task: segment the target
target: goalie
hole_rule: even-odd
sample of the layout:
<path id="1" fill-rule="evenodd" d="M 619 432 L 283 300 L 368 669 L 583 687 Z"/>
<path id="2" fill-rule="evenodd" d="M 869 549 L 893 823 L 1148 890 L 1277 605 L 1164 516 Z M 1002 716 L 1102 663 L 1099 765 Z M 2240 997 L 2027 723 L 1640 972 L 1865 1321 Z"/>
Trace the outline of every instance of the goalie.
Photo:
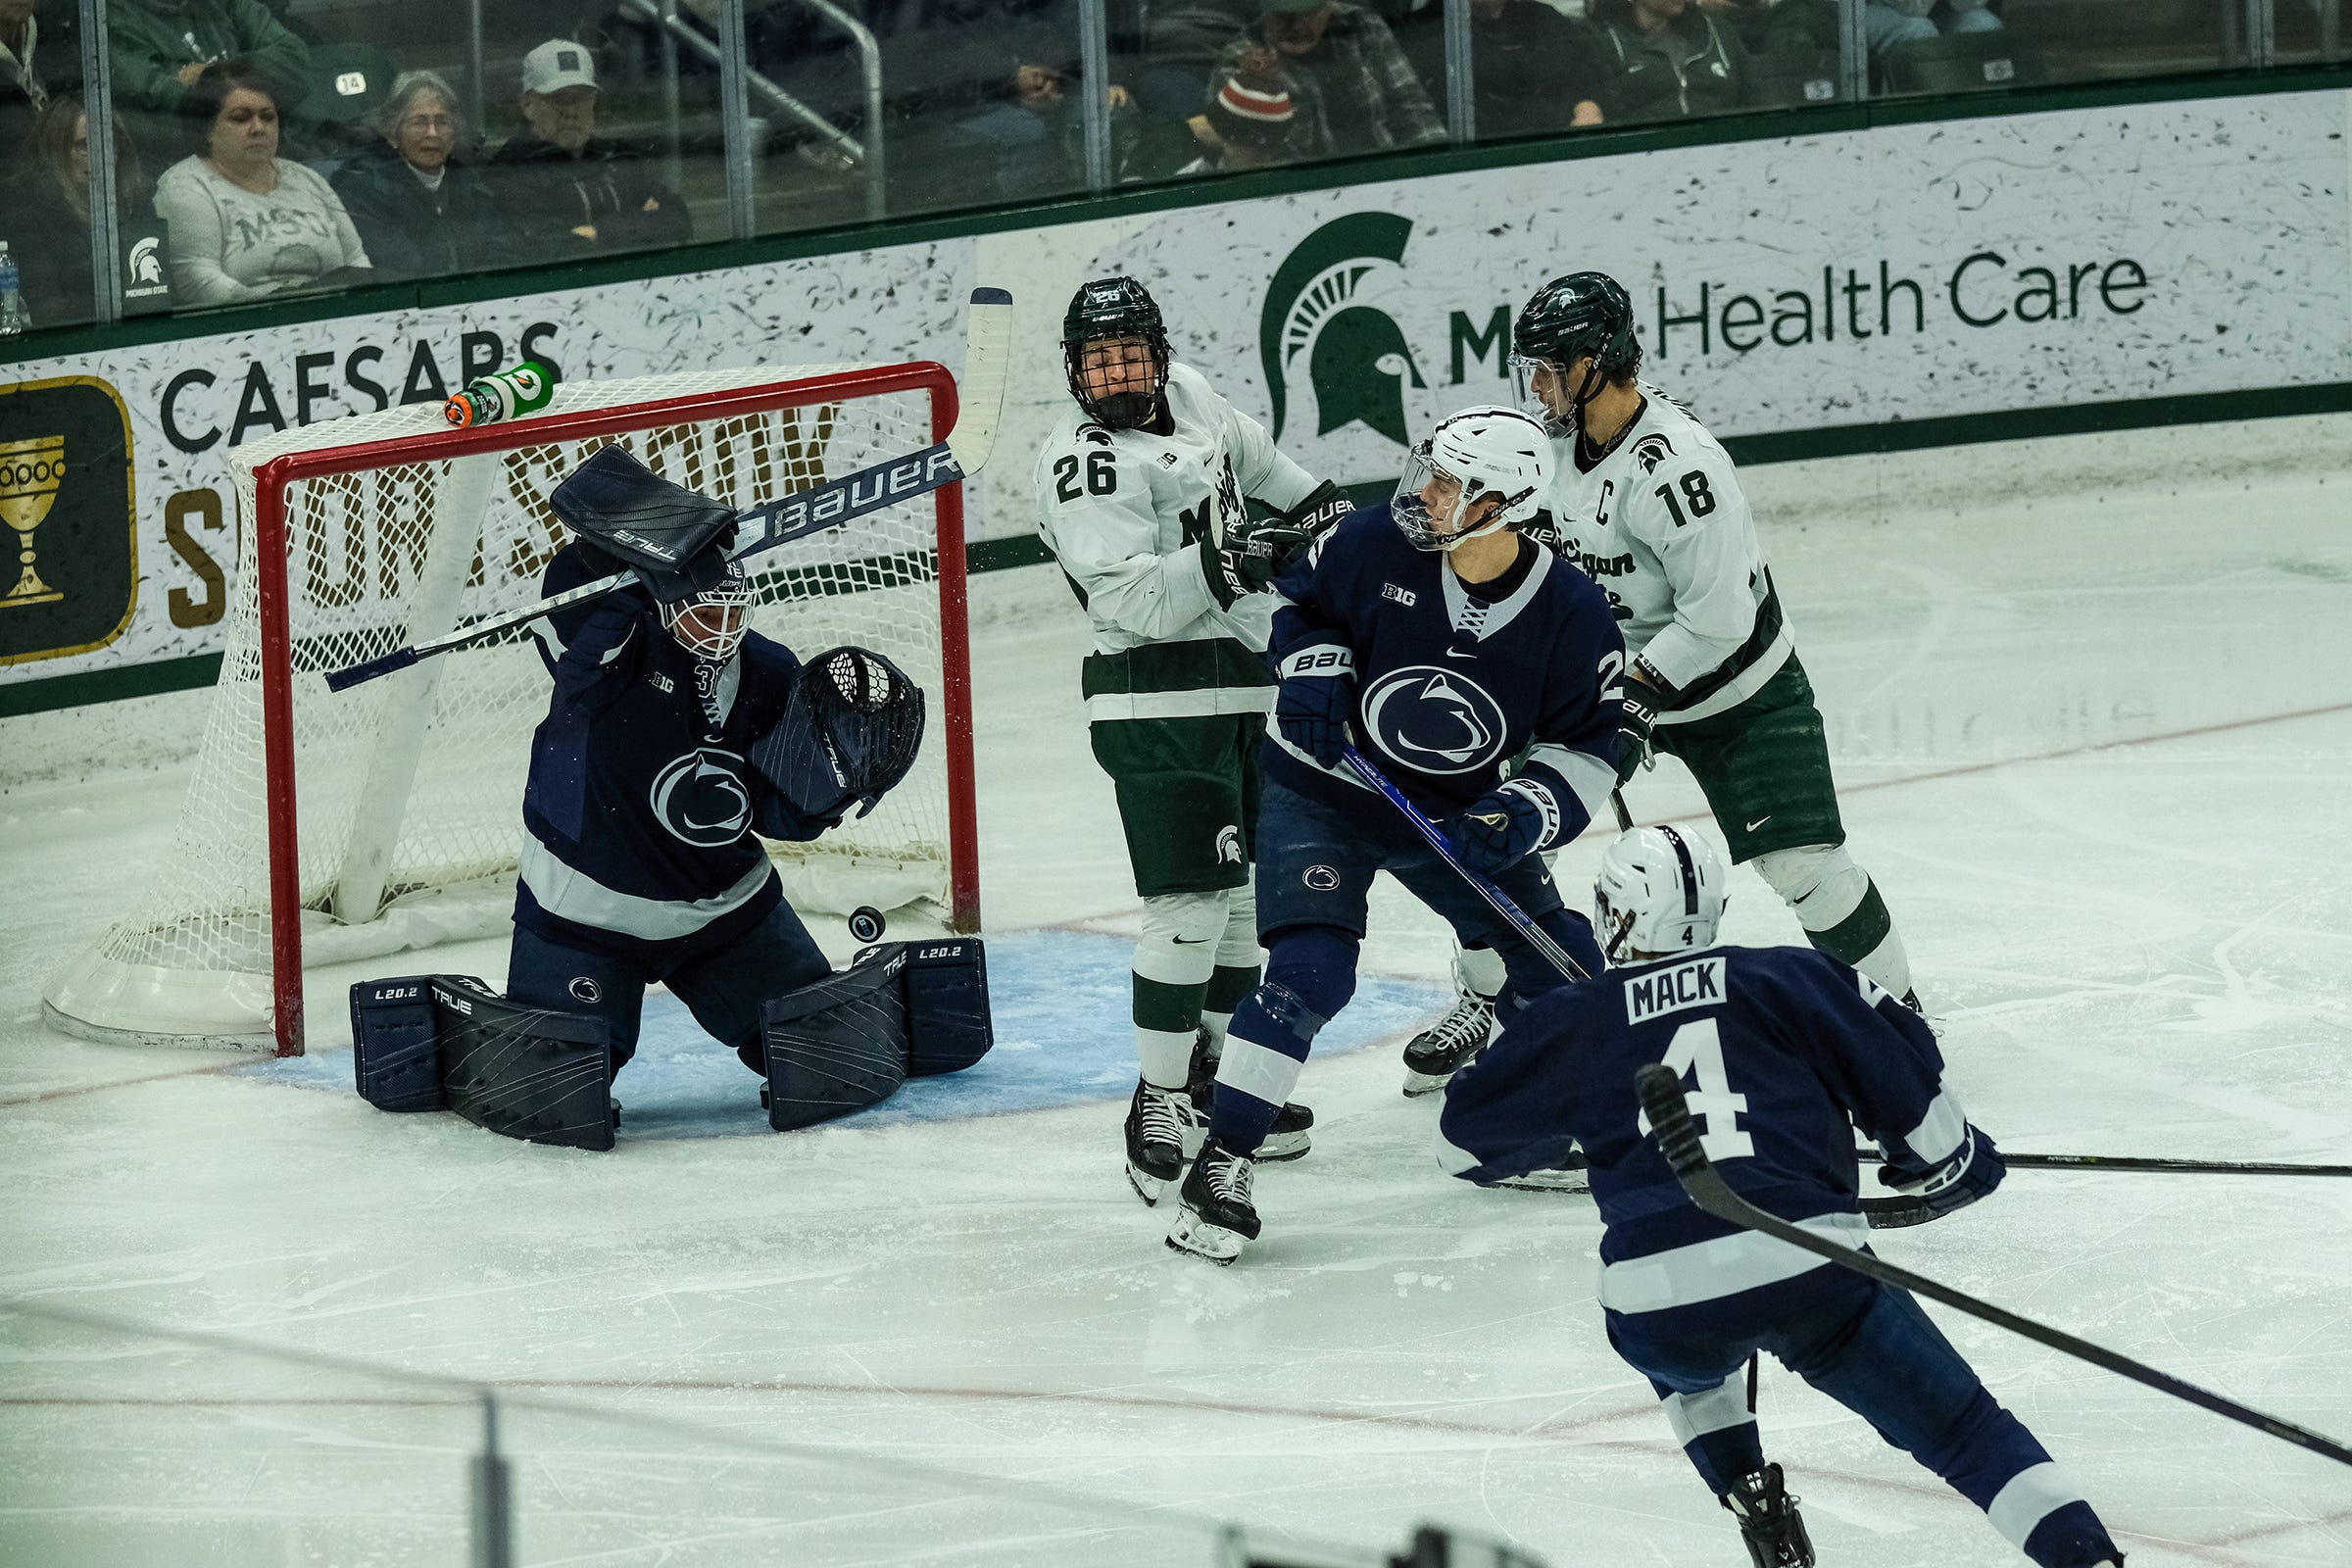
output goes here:
<path id="1" fill-rule="evenodd" d="M 861 816 L 909 771 L 924 733 L 923 694 L 886 657 L 858 647 L 834 648 L 804 662 L 745 624 L 752 598 L 742 564 L 728 558 L 735 514 L 655 475 L 617 445 L 585 461 L 549 498 L 576 536 L 546 568 L 543 597 L 625 571 L 639 579 L 534 622 L 553 683 L 548 712 L 532 739 L 507 995 L 458 977 L 414 977 L 354 987 L 355 1064 L 362 1094 L 383 1109 L 450 1108 L 508 1136 L 599 1149 L 613 1147 L 610 1082 L 635 1054 L 645 988 L 664 982 L 706 1030 L 767 1079 L 771 1126 L 795 1127 L 882 1100 L 911 1072 L 953 1070 L 986 1051 L 985 984 L 977 940 L 926 948 L 931 974 L 895 946 L 838 977 L 788 904 L 760 838 L 811 841 L 856 807 Z M 928 1054 L 908 1015 L 918 1008 L 936 1021 Z"/>

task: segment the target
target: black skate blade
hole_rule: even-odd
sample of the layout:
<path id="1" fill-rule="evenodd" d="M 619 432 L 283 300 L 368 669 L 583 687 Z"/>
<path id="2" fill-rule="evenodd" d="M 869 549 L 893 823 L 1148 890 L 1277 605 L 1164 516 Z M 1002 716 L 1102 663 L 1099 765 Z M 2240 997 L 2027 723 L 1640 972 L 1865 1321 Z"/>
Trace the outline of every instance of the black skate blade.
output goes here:
<path id="1" fill-rule="evenodd" d="M 1258 1163 L 1277 1163 L 1293 1161 L 1304 1157 L 1311 1150 L 1311 1134 L 1304 1129 L 1290 1133 L 1268 1133 L 1251 1157 Z"/>
<path id="2" fill-rule="evenodd" d="M 1180 1209 L 1177 1219 L 1162 1240 L 1171 1250 L 1228 1267 L 1240 1254 L 1249 1238 L 1237 1231 L 1213 1224 L 1189 1208 Z"/>
<path id="3" fill-rule="evenodd" d="M 1417 1098 L 1442 1092 L 1453 1075 L 1452 1071 L 1437 1074 L 1422 1073 L 1408 1068 L 1401 1093 L 1408 1098 Z"/>

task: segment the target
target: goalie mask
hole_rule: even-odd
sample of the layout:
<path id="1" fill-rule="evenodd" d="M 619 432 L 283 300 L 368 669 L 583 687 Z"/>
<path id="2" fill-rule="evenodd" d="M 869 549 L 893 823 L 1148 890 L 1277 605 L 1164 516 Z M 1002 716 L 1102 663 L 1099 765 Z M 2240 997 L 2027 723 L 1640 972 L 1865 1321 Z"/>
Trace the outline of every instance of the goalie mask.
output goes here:
<path id="1" fill-rule="evenodd" d="M 1609 964 L 1637 962 L 1636 954 L 1662 956 L 1714 945 L 1727 897 L 1726 872 L 1721 858 L 1707 841 L 1663 826 L 1635 828 L 1622 834 L 1604 851 L 1594 889 L 1594 923 Z"/>
<path id="2" fill-rule="evenodd" d="M 1548 432 L 1563 439 L 1577 434 L 1585 409 L 1604 386 L 1639 368 L 1642 356 L 1635 334 L 1632 304 L 1623 287 L 1605 273 L 1587 271 L 1565 275 L 1541 286 L 1520 313 L 1513 327 L 1510 362 L 1516 397 L 1528 412 L 1543 421 Z M 1592 362 L 1577 384 L 1567 381 L 1577 361 L 1586 358 Z M 1537 382 L 1544 376 L 1552 396 L 1545 397 Z"/>
<path id="3" fill-rule="evenodd" d="M 1091 419 L 1110 430 L 1141 428 L 1156 418 L 1167 380 L 1170 353 L 1159 309 L 1144 285 L 1129 277 L 1115 276 L 1087 282 L 1072 299 L 1064 318 L 1062 344 L 1067 381 L 1072 396 Z"/>
<path id="4" fill-rule="evenodd" d="M 784 713 L 771 730 L 751 748 L 749 760 L 803 817 L 815 821 L 837 821 L 856 804 L 861 817 L 909 772 L 921 746 L 925 719 L 924 694 L 897 665 L 876 652 L 847 645 L 820 653 L 805 662 Z"/>
<path id="5" fill-rule="evenodd" d="M 1392 516 L 1410 543 L 1422 551 L 1449 552 L 1465 541 L 1534 518 L 1552 474 L 1551 445 L 1539 421 L 1518 410 L 1490 406 L 1467 409 L 1441 421 L 1431 435 L 1412 450 L 1392 501 Z"/>
<path id="6" fill-rule="evenodd" d="M 696 659 L 718 664 L 734 656 L 746 635 L 752 593 L 741 562 L 728 562 L 725 574 L 713 587 L 682 600 L 658 605 L 663 628 Z"/>

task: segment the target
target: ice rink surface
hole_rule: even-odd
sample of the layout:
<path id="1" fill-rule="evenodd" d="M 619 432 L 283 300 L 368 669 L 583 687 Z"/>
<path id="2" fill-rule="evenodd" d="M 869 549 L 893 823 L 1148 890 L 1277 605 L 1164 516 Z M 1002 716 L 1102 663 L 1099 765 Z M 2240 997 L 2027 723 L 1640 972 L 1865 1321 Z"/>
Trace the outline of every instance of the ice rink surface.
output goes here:
<path id="1" fill-rule="evenodd" d="M 290 1066 L 78 1044 L 38 1025 L 39 982 L 131 901 L 171 835 L 184 769 L 21 788 L 0 799 L 0 1294 L 461 1377 L 622 1417 L 507 1411 L 526 1564 L 1210 1562 L 1202 1515 L 1242 1522 L 1260 1550 L 1394 1549 L 1414 1519 L 1437 1518 L 1521 1544 L 1560 1568 L 1740 1564 L 1744 1550 L 1600 1334 L 1589 1200 L 1471 1189 L 1440 1176 L 1429 1154 L 1435 1104 L 1401 1099 L 1396 1047 L 1420 1009 L 1441 1004 L 1446 947 L 1438 924 L 1386 888 L 1366 960 L 1381 977 L 1341 1050 L 1309 1062 L 1298 1094 L 1318 1114 L 1313 1154 L 1260 1176 L 1266 1239 L 1229 1271 L 1172 1255 L 1118 1171 L 1127 1042 L 1120 972 L 1136 914 L 1108 787 L 1088 757 L 1076 692 L 1081 619 L 1044 570 L 982 578 L 977 662 L 986 921 L 1015 992 L 999 1057 L 1061 1091 L 781 1137 L 757 1132 L 754 1080 L 674 1027 L 639 1065 L 643 1117 L 606 1156 L 525 1147 L 442 1116 L 387 1117 L 349 1095 L 343 970 L 311 975 L 312 1059 Z M 1886 889 L 1970 1112 L 2009 1150 L 2342 1162 L 2352 1142 L 2352 535 L 2344 478 L 1808 527 L 1765 510 L 1765 536 L 1830 727 L 1854 852 Z M 475 1411 L 436 1391 L 0 1317 L 0 1564 L 458 1562 Z M 2352 1181 L 2017 1171 L 1991 1201 L 1877 1244 L 1886 1256 L 2301 1423 L 2352 1437 Z M 2352 1564 L 2352 1472 L 1954 1313 L 1933 1313 L 2082 1485 L 2139 1567 Z M 1829 1566 L 1956 1568 L 2020 1561 L 1975 1510 L 1791 1376 L 1767 1369 L 1760 1415 Z M 993 1486 L 789 1457 L 783 1444 L 1095 1494 L 1106 1513 Z M 1751 872 L 1736 872 L 1727 940 L 1794 941 L 1794 924 Z M 1628 790 L 1639 815 L 1688 820 L 1697 794 L 1671 763 Z M 371 965 L 503 974 L 496 944 Z M 1563 884 L 1588 887 L 1597 835 L 1562 858 Z"/>

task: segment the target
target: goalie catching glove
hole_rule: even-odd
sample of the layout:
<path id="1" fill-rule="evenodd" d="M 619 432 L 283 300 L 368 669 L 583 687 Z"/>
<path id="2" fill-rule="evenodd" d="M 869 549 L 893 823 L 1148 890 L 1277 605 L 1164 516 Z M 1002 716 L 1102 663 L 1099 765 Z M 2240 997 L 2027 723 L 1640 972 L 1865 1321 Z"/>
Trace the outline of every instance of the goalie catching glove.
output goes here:
<path id="1" fill-rule="evenodd" d="M 1340 493 L 1335 482 L 1325 480 L 1295 508 L 1260 518 L 1246 518 L 1221 530 L 1204 533 L 1200 543 L 1204 580 L 1222 608 L 1229 610 L 1242 597 L 1265 591 L 1315 540 L 1352 512 L 1352 505 Z"/>
<path id="2" fill-rule="evenodd" d="M 666 606 L 720 588 L 733 564 L 726 554 L 737 529 L 734 510 L 660 477 L 623 446 L 603 447 L 581 464 L 550 494 L 550 507 L 566 526 L 615 563 L 614 569 L 632 569 L 655 600 Z"/>
<path id="3" fill-rule="evenodd" d="M 925 727 L 924 694 L 893 662 L 871 650 L 847 645 L 816 654 L 804 663 L 783 716 L 748 751 L 750 763 L 810 825 L 837 824 L 854 805 L 861 818 L 909 772 L 919 752 Z"/>

